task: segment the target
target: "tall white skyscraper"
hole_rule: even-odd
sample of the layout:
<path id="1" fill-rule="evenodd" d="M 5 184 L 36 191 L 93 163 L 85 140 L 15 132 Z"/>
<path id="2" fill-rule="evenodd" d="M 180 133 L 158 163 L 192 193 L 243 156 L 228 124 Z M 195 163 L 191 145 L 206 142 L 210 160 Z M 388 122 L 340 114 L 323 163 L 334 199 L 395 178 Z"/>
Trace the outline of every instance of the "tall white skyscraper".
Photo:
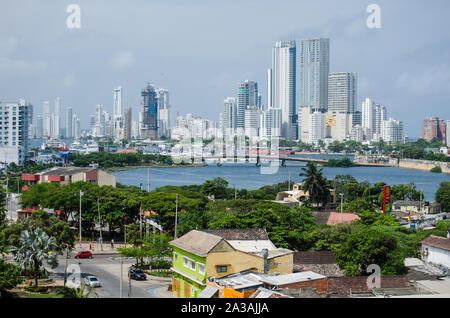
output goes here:
<path id="1" fill-rule="evenodd" d="M 300 41 L 299 55 L 300 107 L 310 107 L 314 109 L 321 109 L 326 111 L 328 108 L 328 80 L 330 60 L 330 43 L 329 39 L 323 38 L 319 38 L 315 39 L 307 39 Z"/>
<path id="2" fill-rule="evenodd" d="M 270 80 L 271 84 L 271 101 L 267 104 L 274 106 L 272 107 L 281 109 L 282 120 L 281 133 L 281 137 L 290 140 L 296 139 L 296 122 L 295 118 L 296 110 L 296 46 L 295 41 L 278 41 L 273 49 L 272 64 L 272 75 Z"/>
<path id="3" fill-rule="evenodd" d="M 245 136 L 252 137 L 250 138 L 257 137 L 258 137 L 260 133 L 260 122 L 261 110 L 256 106 L 249 106 L 245 111 Z"/>
<path id="4" fill-rule="evenodd" d="M 354 113 L 357 108 L 357 73 L 331 73 L 328 77 L 328 112 L 341 112 Z"/>
<path id="5" fill-rule="evenodd" d="M 224 102 L 222 116 L 222 132 L 224 137 L 227 138 L 231 137 L 235 135 L 235 130 L 237 127 L 237 99 L 234 97 L 229 97 L 224 100 Z"/>
<path id="6" fill-rule="evenodd" d="M 50 102 L 48 101 L 44 101 L 43 106 L 43 112 L 44 132 L 44 136 L 47 137 L 51 137 L 52 135 L 52 118 L 50 108 Z"/>
<path id="7" fill-rule="evenodd" d="M 366 98 L 362 105 L 362 126 L 368 128 L 370 131 L 370 139 L 378 142 L 381 137 L 381 129 L 382 121 L 387 119 L 387 112 L 386 107 L 380 105 L 375 103 L 371 98 Z"/>
<path id="8" fill-rule="evenodd" d="M 114 138 L 118 139 L 116 140 L 122 139 L 123 135 L 123 126 L 122 105 L 122 87 L 120 86 L 114 89 L 113 100 L 113 131 Z"/>
<path id="9" fill-rule="evenodd" d="M 72 108 L 70 107 L 66 107 L 66 138 L 69 139 L 73 138 L 73 119 Z"/>
<path id="10" fill-rule="evenodd" d="M 238 88 L 237 101 L 237 128 L 241 128 L 241 129 L 245 130 L 245 110 L 253 106 L 258 106 L 259 102 L 258 101 L 258 86 L 256 82 L 247 80 L 239 84 Z"/>
<path id="11" fill-rule="evenodd" d="M 402 143 L 403 141 L 404 134 L 403 129 L 403 122 L 391 118 L 388 120 L 384 120 L 382 121 L 381 130 L 381 137 L 385 142 L 389 144 L 393 144 Z"/>
<path id="12" fill-rule="evenodd" d="M 53 120 L 53 126 L 52 137 L 57 139 L 60 138 L 61 122 L 61 102 L 59 97 L 58 96 L 55 100 L 55 106 Z"/>
<path id="13" fill-rule="evenodd" d="M 322 111 L 318 110 L 316 111 L 315 111 L 309 115 L 309 134 L 308 143 L 311 144 L 315 144 L 320 140 L 324 140 L 326 137 L 326 127 L 325 123 L 326 115 Z"/>
<path id="14" fill-rule="evenodd" d="M 0 162 L 9 164 L 13 162 L 18 165 L 22 165 L 28 154 L 28 143 L 30 123 L 29 124 L 30 114 L 32 110 L 32 105 L 24 100 L 22 98 L 19 102 L 7 103 L 0 102 Z"/>
<path id="15" fill-rule="evenodd" d="M 157 90 L 158 106 L 158 137 L 170 137 L 171 124 L 170 109 L 169 90 L 162 88 Z"/>

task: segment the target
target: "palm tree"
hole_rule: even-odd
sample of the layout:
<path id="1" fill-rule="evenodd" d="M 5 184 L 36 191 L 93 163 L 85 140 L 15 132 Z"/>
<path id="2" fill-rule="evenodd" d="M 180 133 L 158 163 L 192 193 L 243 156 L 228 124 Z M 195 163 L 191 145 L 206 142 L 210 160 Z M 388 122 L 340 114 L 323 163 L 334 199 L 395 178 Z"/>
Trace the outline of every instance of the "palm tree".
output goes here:
<path id="1" fill-rule="evenodd" d="M 58 264 L 57 261 L 57 253 L 55 252 L 58 248 L 55 237 L 49 237 L 42 229 L 38 228 L 33 231 L 26 230 L 21 233 L 20 244 L 19 248 L 15 246 L 10 249 L 14 256 L 14 260 L 18 263 L 20 269 L 31 268 L 33 269 L 35 284 L 36 288 L 38 285 L 38 273 L 44 261 L 46 261 L 52 268 L 56 268 Z"/>
<path id="2" fill-rule="evenodd" d="M 71 298 L 90 298 L 94 293 L 97 297 L 97 295 L 93 286 L 87 286 L 86 284 L 82 283 L 81 283 L 79 288 L 72 288 L 66 287 L 66 297 Z"/>
<path id="3" fill-rule="evenodd" d="M 309 198 L 311 202 L 317 206 L 321 203 L 323 207 L 329 201 L 330 197 L 330 192 L 327 180 L 323 175 L 322 172 L 323 169 L 318 170 L 316 164 L 309 162 L 306 167 L 307 168 L 302 168 L 303 173 L 300 173 L 300 176 L 305 177 L 302 184 L 302 190 L 309 193 Z"/>

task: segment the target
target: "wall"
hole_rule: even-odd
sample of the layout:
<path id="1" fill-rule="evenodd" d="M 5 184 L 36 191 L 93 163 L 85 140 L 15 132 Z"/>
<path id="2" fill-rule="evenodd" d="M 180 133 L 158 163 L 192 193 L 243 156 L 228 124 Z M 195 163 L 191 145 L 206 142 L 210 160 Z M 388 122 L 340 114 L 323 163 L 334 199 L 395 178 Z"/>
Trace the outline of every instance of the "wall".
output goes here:
<path id="1" fill-rule="evenodd" d="M 318 291 L 319 292 L 327 292 L 328 290 L 328 278 L 322 278 L 324 279 L 319 279 L 310 281 L 298 282 L 290 284 L 280 285 L 277 287 L 280 289 L 295 289 L 308 288 L 312 288 Z"/>
<path id="2" fill-rule="evenodd" d="M 399 163 L 397 165 L 397 160 L 395 159 L 391 159 L 390 163 L 395 166 L 402 168 L 420 170 L 429 171 L 436 166 L 440 166 L 442 170 L 442 173 L 445 173 L 450 174 L 450 163 L 448 162 L 427 161 L 425 160 L 405 159 L 401 159 Z"/>
<path id="3" fill-rule="evenodd" d="M 450 269 L 450 251 L 449 251 L 424 244 L 423 243 L 422 248 L 423 249 L 428 248 L 428 256 L 424 256 L 424 260 L 428 263 L 434 264 L 436 265 L 440 265 L 448 269 Z"/>
<path id="4" fill-rule="evenodd" d="M 98 170 L 98 185 L 101 186 L 111 186 L 116 187 L 116 177 L 113 175 L 105 172 L 101 170 Z"/>

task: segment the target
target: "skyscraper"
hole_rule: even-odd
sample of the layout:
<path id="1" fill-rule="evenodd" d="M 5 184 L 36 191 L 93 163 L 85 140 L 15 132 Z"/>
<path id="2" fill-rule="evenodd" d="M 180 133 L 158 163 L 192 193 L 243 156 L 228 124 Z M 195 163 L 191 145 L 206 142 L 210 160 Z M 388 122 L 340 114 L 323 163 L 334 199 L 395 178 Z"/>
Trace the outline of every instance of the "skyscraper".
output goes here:
<path id="1" fill-rule="evenodd" d="M 234 136 L 236 127 L 237 127 L 237 102 L 235 97 L 228 97 L 228 98 L 224 100 L 223 110 L 222 115 L 222 129 L 223 135 L 226 139 L 227 138 Z"/>
<path id="2" fill-rule="evenodd" d="M 434 118 L 427 118 L 423 121 L 422 130 L 422 139 L 424 139 L 430 142 L 431 141 L 435 138 L 439 139 L 443 142 L 445 142 L 446 130 L 446 126 L 444 120 L 437 117 L 432 117 Z"/>
<path id="3" fill-rule="evenodd" d="M 124 133 L 123 138 L 128 140 L 132 138 L 132 110 L 131 108 L 127 108 L 125 111 L 124 118 Z"/>
<path id="4" fill-rule="evenodd" d="M 354 113 L 357 108 L 357 77 L 356 73 L 331 73 L 328 77 L 328 112 Z"/>
<path id="5" fill-rule="evenodd" d="M 328 81 L 330 58 L 330 44 L 329 39 L 323 38 L 318 38 L 314 39 L 306 39 L 301 41 L 299 50 L 300 96 L 300 107 L 310 107 L 314 109 L 321 109 L 326 111 L 328 108 Z"/>
<path id="6" fill-rule="evenodd" d="M 393 144 L 402 143 L 404 135 L 403 130 L 403 122 L 391 118 L 388 120 L 383 120 L 382 122 L 381 133 L 381 137 L 385 142 L 389 144 Z"/>
<path id="7" fill-rule="evenodd" d="M 29 112 L 32 111 L 32 105 L 24 100 L 21 99 L 17 104 L 16 102 L 10 103 L 4 103 L 0 102 L 0 161 L 8 164 L 13 162 L 18 165 L 22 165 L 28 154 L 28 147 L 29 129 L 30 125 L 29 120 Z"/>
<path id="8" fill-rule="evenodd" d="M 66 138 L 69 139 L 73 138 L 73 119 L 72 108 L 70 107 L 66 107 Z"/>
<path id="9" fill-rule="evenodd" d="M 169 91 L 166 89 L 162 88 L 157 91 L 158 105 L 158 137 L 170 137 L 171 123 L 170 112 Z"/>
<path id="10" fill-rule="evenodd" d="M 61 102 L 59 97 L 58 96 L 55 100 L 55 106 L 53 120 L 53 126 L 52 137 L 57 139 L 60 138 L 61 122 Z"/>
<path id="11" fill-rule="evenodd" d="M 387 119 L 387 111 L 385 107 L 375 103 L 371 98 L 366 98 L 362 105 L 362 126 L 368 128 L 370 131 L 370 140 L 378 141 L 381 137 L 381 129 L 382 121 Z"/>
<path id="12" fill-rule="evenodd" d="M 235 128 L 240 128 L 245 129 L 245 110 L 251 106 L 258 106 L 258 87 L 256 82 L 247 80 L 239 84 L 238 88 L 237 109 L 237 127 Z"/>
<path id="13" fill-rule="evenodd" d="M 141 138 L 146 139 L 158 139 L 158 102 L 157 93 L 153 85 L 147 83 L 147 86 L 142 90 L 141 95 L 141 109 L 142 119 L 140 131 Z"/>
<path id="14" fill-rule="evenodd" d="M 273 49 L 272 64 L 272 75 L 270 80 L 271 84 L 270 94 L 272 97 L 268 104 L 274 106 L 272 107 L 281 109 L 282 122 L 281 131 L 281 137 L 290 140 L 296 139 L 296 70 L 296 46 L 295 41 L 278 41 Z"/>
<path id="15" fill-rule="evenodd" d="M 51 137 L 52 135 L 52 120 L 50 108 L 50 102 L 48 101 L 44 101 L 43 106 L 43 113 L 44 119 L 43 117 L 44 125 L 44 136 L 47 137 Z"/>
<path id="16" fill-rule="evenodd" d="M 123 128 L 122 106 L 122 87 L 120 86 L 114 89 L 113 100 L 113 132 L 114 138 L 119 139 L 123 136 L 122 130 Z"/>

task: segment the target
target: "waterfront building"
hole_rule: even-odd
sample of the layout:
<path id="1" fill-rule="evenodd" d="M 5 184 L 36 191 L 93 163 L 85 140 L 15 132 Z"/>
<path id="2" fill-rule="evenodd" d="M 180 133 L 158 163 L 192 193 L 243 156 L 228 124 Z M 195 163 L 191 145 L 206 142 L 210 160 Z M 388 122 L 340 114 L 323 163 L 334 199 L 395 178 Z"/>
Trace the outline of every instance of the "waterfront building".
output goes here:
<path id="1" fill-rule="evenodd" d="M 437 117 L 432 117 L 434 118 L 427 118 L 423 121 L 422 130 L 422 139 L 423 139 L 430 142 L 435 138 L 439 139 L 440 140 L 444 143 L 445 143 L 446 131 L 446 125 L 443 119 L 441 119 Z"/>
<path id="2" fill-rule="evenodd" d="M 43 118 L 41 115 L 37 115 L 35 120 L 34 131 L 35 129 L 34 138 L 40 139 L 43 138 L 44 134 L 43 129 Z"/>
<path id="3" fill-rule="evenodd" d="M 123 127 L 122 106 L 122 87 L 119 86 L 113 90 L 113 134 L 112 134 L 116 140 L 118 140 L 122 139 L 123 135 Z"/>
<path id="4" fill-rule="evenodd" d="M 52 135 L 52 119 L 50 107 L 50 102 L 48 101 L 44 101 L 43 104 L 43 116 L 44 132 L 44 136 L 47 137 L 51 137 Z"/>
<path id="5" fill-rule="evenodd" d="M 140 130 L 140 134 L 142 139 L 158 139 L 158 102 L 157 93 L 154 86 L 148 83 L 146 87 L 142 90 L 141 95 L 141 116 L 142 120 Z"/>
<path id="6" fill-rule="evenodd" d="M 403 122 L 391 118 L 388 120 L 384 120 L 382 123 L 381 137 L 385 142 L 389 144 L 393 144 L 402 143 L 404 139 L 403 124 Z"/>
<path id="7" fill-rule="evenodd" d="M 272 64 L 271 78 L 269 81 L 271 85 L 270 93 L 271 99 L 268 104 L 274 108 L 281 109 L 281 118 L 282 122 L 281 129 L 281 138 L 291 140 L 295 140 L 297 137 L 296 116 L 296 45 L 295 41 L 278 41 L 273 49 Z"/>
<path id="8" fill-rule="evenodd" d="M 224 101 L 221 124 L 222 133 L 225 138 L 230 138 L 235 135 L 235 131 L 237 127 L 237 101 L 235 97 L 227 97 Z"/>
<path id="9" fill-rule="evenodd" d="M 366 98 L 362 105 L 362 126 L 368 128 L 371 133 L 370 140 L 379 141 L 381 137 L 381 125 L 384 120 L 387 120 L 387 111 L 385 107 L 380 105 L 376 103 L 370 98 Z"/>
<path id="10" fill-rule="evenodd" d="M 52 137 L 56 139 L 59 139 L 61 135 L 61 101 L 59 97 L 58 96 L 55 100 L 55 103 L 53 117 L 53 122 Z"/>
<path id="11" fill-rule="evenodd" d="M 261 109 L 256 106 L 249 106 L 245 111 L 245 136 L 251 137 L 249 138 L 259 137 L 260 133 L 261 115 Z"/>
<path id="12" fill-rule="evenodd" d="M 324 112 L 317 110 L 309 114 L 309 134 L 308 143 L 311 144 L 317 144 L 319 140 L 324 140 L 326 137 L 326 127 L 325 123 L 326 115 Z"/>
<path id="13" fill-rule="evenodd" d="M 328 112 L 345 113 L 355 113 L 357 106 L 357 73 L 332 73 L 328 75 Z"/>
<path id="14" fill-rule="evenodd" d="M 111 186 L 116 187 L 116 177 L 113 175 L 96 168 L 88 167 L 58 167 L 49 169 L 33 175 L 22 174 L 22 180 L 27 182 L 28 185 L 40 183 L 55 182 L 66 185 L 71 183 L 80 182 L 86 182 L 98 185 L 99 186 Z"/>
<path id="15" fill-rule="evenodd" d="M 236 128 L 240 128 L 245 130 L 245 113 L 246 109 L 253 106 L 258 107 L 259 102 L 258 86 L 256 82 L 247 80 L 239 84 L 238 88 L 237 101 L 237 119 Z"/>
<path id="16" fill-rule="evenodd" d="M 73 119 L 72 108 L 70 107 L 66 107 L 66 131 L 65 135 L 67 139 L 71 139 L 73 136 Z"/>
<path id="17" fill-rule="evenodd" d="M 170 111 L 169 94 L 169 90 L 162 88 L 157 91 L 158 105 L 158 137 L 170 137 L 171 123 Z"/>
<path id="18" fill-rule="evenodd" d="M 326 134 L 327 138 L 331 138 L 333 142 L 334 141 L 346 141 L 350 136 L 353 126 L 353 114 L 345 112 L 327 112 L 326 115 Z"/>
<path id="19" fill-rule="evenodd" d="M 125 111 L 124 118 L 124 127 L 123 132 L 124 130 L 123 138 L 127 140 L 131 139 L 132 137 L 132 110 L 131 108 L 127 108 Z"/>
<path id="20" fill-rule="evenodd" d="M 314 39 L 307 39 L 300 41 L 299 50 L 299 61 L 300 95 L 300 107 L 310 107 L 314 109 L 328 110 L 328 82 L 330 59 L 330 43 L 329 39 L 323 38 L 316 38 Z"/>
<path id="21" fill-rule="evenodd" d="M 0 102 L 0 162 L 4 165 L 14 163 L 18 165 L 22 165 L 28 155 L 28 150 L 29 130 L 30 126 L 29 119 L 30 119 L 29 114 L 32 110 L 32 105 L 28 102 L 22 99 L 18 102 Z"/>

